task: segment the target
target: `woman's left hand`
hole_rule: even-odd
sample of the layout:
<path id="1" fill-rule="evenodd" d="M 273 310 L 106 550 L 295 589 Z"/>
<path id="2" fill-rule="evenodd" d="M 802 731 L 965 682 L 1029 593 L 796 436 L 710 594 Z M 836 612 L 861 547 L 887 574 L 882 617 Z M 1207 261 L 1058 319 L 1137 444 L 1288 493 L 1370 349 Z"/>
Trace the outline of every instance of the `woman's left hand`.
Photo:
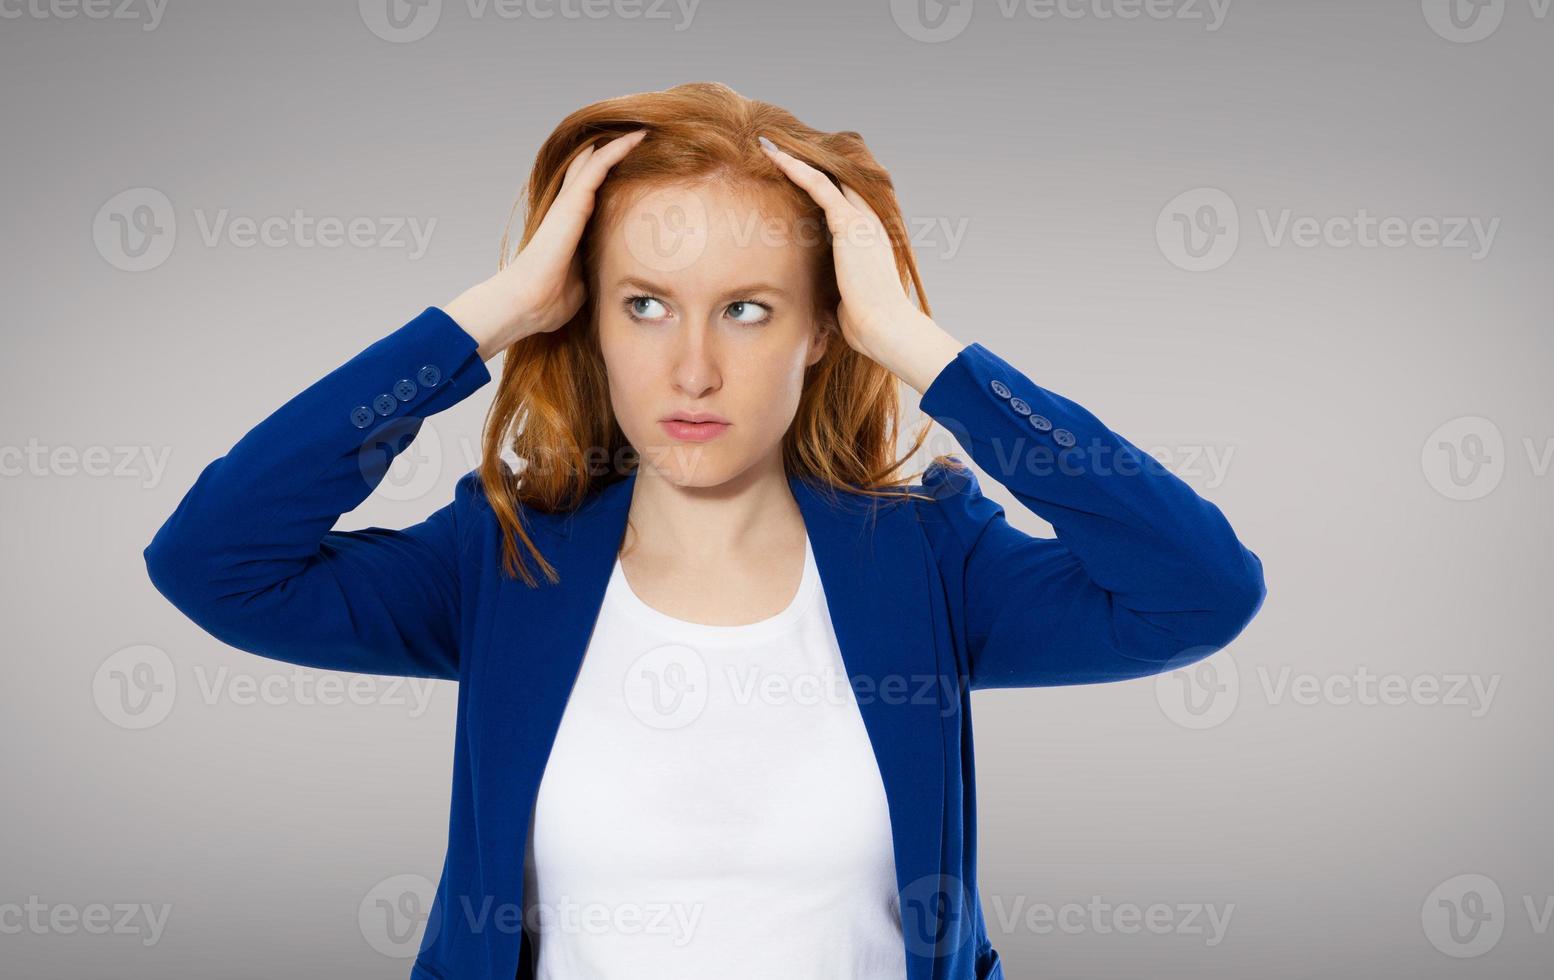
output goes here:
<path id="1" fill-rule="evenodd" d="M 902 283 L 890 237 L 879 217 L 859 193 L 844 184 L 840 190 L 824 173 L 762 139 L 761 143 L 771 160 L 821 207 L 832 237 L 833 254 L 841 302 L 837 311 L 838 324 L 848 345 L 886 367 L 921 392 L 964 345 L 946 333 L 911 302 Z"/>

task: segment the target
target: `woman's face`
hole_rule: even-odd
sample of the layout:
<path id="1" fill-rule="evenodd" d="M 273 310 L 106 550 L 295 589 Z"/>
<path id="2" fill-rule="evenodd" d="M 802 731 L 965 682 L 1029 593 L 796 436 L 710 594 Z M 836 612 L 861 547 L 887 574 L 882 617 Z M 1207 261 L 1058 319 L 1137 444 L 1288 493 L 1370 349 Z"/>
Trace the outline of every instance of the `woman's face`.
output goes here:
<path id="1" fill-rule="evenodd" d="M 759 466 L 780 465 L 780 442 L 796 413 L 806 368 L 824 353 L 826 336 L 815 323 L 810 245 L 820 234 L 799 235 L 792 220 L 778 220 L 753 201 L 716 182 L 659 187 L 641 195 L 605 232 L 600 248 L 595 295 L 599 332 L 615 417 L 643 463 L 677 486 L 713 487 Z M 725 424 L 675 423 L 680 416 L 712 416 Z"/>

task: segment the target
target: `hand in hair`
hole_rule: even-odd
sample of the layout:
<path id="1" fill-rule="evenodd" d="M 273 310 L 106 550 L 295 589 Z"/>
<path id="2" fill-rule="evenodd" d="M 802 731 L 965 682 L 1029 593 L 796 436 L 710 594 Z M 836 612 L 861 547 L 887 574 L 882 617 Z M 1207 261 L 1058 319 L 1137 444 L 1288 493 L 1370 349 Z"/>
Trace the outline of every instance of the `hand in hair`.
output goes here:
<path id="1" fill-rule="evenodd" d="M 947 333 L 913 304 L 901 279 L 893 242 L 877 213 L 857 191 L 843 183 L 839 189 L 829 176 L 761 138 L 761 144 L 771 159 L 822 208 L 831 235 L 837 282 L 841 298 L 836 319 L 848 345 L 887 368 L 921 393 L 965 345 Z M 900 247 L 910 247 L 903 236 Z"/>
<path id="2" fill-rule="evenodd" d="M 479 342 L 479 356 L 485 360 L 531 334 L 554 331 L 571 320 L 587 297 L 577 247 L 594 208 L 596 192 L 611 168 L 641 141 L 647 130 L 641 129 L 613 139 L 599 147 L 590 144 L 572 160 L 564 176 L 562 187 L 532 237 L 516 257 L 493 276 L 469 288 L 442 309 Z"/>

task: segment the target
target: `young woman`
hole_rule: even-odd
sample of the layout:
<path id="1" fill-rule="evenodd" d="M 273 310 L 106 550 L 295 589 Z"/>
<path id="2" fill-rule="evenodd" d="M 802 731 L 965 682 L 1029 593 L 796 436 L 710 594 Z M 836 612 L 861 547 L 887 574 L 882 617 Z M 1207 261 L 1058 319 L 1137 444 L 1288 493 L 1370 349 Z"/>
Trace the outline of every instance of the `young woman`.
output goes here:
<path id="1" fill-rule="evenodd" d="M 1262 605 L 1263 569 L 1217 509 L 1082 407 L 1044 388 L 980 343 L 962 344 L 931 318 L 889 179 L 855 132 L 823 133 L 718 84 L 697 84 L 601 102 L 572 114 L 544 143 L 531 176 L 523 243 L 494 276 L 404 324 L 288 401 L 205 469 L 145 552 L 154 585 L 199 626 L 238 649 L 310 667 L 459 680 L 453 807 L 445 866 L 411 977 L 423 980 L 650 980 L 736 976 L 744 980 L 982 980 L 1003 975 L 978 901 L 970 692 L 977 688 L 1080 684 L 1140 677 L 1189 665 L 1230 643 Z M 364 501 L 425 420 L 488 383 L 486 360 L 507 352 L 487 421 L 482 465 L 459 480 L 451 502 L 411 528 L 332 531 L 338 518 Z M 936 456 L 915 485 L 898 475 L 898 380 L 979 465 L 1057 532 L 1041 539 L 1015 529 L 958 456 Z"/>

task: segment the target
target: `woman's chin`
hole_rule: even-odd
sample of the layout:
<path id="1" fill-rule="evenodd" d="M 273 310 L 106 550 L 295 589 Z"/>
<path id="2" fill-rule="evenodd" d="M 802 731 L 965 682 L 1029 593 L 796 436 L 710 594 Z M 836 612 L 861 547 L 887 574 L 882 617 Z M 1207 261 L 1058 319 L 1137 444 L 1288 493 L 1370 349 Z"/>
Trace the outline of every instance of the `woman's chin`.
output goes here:
<path id="1" fill-rule="evenodd" d="M 658 477 L 673 485 L 684 488 L 717 486 L 732 477 L 732 471 L 723 457 L 727 455 L 707 446 L 676 444 L 653 445 L 639 451 L 640 465 L 650 466 Z"/>

